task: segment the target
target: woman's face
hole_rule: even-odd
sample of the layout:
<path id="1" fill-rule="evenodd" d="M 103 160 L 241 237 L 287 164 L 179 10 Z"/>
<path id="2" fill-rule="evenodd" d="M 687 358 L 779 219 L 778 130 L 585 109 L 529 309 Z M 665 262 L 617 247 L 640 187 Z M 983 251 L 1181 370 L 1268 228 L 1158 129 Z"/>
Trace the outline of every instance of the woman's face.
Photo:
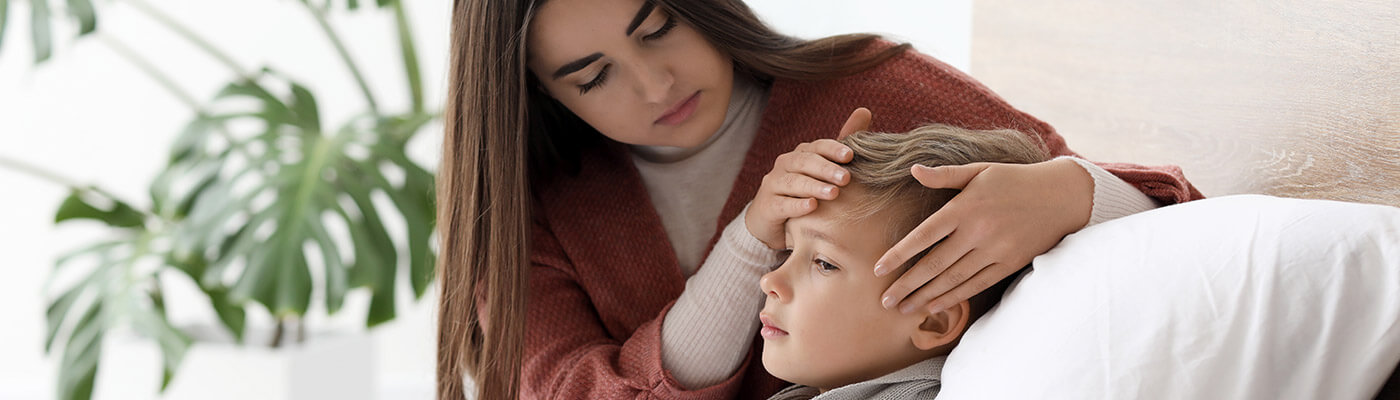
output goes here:
<path id="1" fill-rule="evenodd" d="M 732 62 L 692 28 L 642 0 L 550 0 L 540 7 L 528 29 L 528 68 L 550 95 L 607 137 L 620 142 L 636 145 L 691 147 L 701 144 L 719 129 L 727 112 L 733 79 Z"/>

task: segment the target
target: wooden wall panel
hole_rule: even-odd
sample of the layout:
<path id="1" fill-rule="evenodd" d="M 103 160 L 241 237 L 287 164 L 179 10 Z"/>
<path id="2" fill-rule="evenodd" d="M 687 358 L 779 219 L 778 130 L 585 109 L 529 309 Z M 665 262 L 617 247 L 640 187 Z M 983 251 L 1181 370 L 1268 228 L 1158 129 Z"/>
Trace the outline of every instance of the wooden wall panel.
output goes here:
<path id="1" fill-rule="evenodd" d="M 1208 196 L 1244 193 L 1368 202 L 1400 206 L 1400 0 L 1306 1 L 1105 1 L 975 0 L 971 73 L 1018 107 L 1054 125 L 1082 155 L 1094 160 L 1180 165 L 1192 182 Z"/>

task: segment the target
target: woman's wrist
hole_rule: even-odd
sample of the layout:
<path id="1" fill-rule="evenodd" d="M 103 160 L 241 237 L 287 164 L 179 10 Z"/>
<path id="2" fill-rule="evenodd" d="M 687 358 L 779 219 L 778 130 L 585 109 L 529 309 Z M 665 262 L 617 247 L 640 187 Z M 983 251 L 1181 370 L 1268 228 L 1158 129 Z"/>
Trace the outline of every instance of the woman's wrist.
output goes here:
<path id="1" fill-rule="evenodd" d="M 1059 158 L 1071 160 L 1080 166 L 1092 177 L 1093 193 L 1090 219 L 1087 226 L 1095 225 L 1103 222 L 1154 209 L 1160 206 L 1152 198 L 1144 194 L 1136 187 L 1093 162 L 1073 157 L 1063 156 Z"/>
<path id="2" fill-rule="evenodd" d="M 1059 195 L 1051 198 L 1058 198 L 1059 209 L 1064 211 L 1060 214 L 1064 217 L 1061 226 L 1065 235 L 1076 232 L 1089 225 L 1093 213 L 1095 186 L 1093 176 L 1073 159 L 1068 157 L 1061 157 L 1043 163 L 1049 171 L 1057 185 Z"/>

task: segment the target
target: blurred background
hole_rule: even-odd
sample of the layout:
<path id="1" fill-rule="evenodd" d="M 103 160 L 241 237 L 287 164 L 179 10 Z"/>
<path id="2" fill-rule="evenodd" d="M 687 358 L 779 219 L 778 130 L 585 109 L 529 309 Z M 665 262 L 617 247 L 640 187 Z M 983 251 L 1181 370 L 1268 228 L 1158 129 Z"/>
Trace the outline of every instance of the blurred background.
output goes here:
<path id="1" fill-rule="evenodd" d="M 103 399 L 155 399 L 164 383 L 167 398 L 333 398 L 430 399 L 433 391 L 435 287 L 429 280 L 432 259 L 414 250 L 429 247 L 431 173 L 437 163 L 451 2 L 443 0 L 382 1 L 206 0 L 0 0 L 0 195 L 0 381 L 0 399 L 98 398 Z M 859 31 L 885 34 L 966 71 L 970 62 L 971 0 L 853 2 L 834 0 L 750 0 L 749 5 L 778 30 L 804 38 Z M 60 259 L 88 247 L 58 267 Z"/>

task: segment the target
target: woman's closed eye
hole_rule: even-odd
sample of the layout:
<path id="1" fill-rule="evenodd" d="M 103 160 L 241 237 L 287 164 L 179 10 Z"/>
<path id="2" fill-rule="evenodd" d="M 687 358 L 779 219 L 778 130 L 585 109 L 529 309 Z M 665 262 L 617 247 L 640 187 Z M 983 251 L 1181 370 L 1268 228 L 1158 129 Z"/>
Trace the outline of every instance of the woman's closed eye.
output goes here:
<path id="1" fill-rule="evenodd" d="M 664 37 L 676 27 L 679 23 L 672 17 L 667 17 L 666 21 L 655 31 L 649 34 L 642 36 L 642 41 L 653 41 L 658 40 Z M 582 85 L 577 85 L 580 91 L 580 95 L 585 94 L 594 89 L 602 85 L 606 81 L 611 65 L 605 65 L 594 79 Z"/>
<path id="2" fill-rule="evenodd" d="M 666 20 L 660 28 L 653 32 L 642 37 L 643 40 L 650 41 L 661 39 L 668 34 L 671 30 L 677 26 L 677 21 L 672 17 L 668 16 Z"/>
<path id="3" fill-rule="evenodd" d="M 612 65 L 605 65 L 594 79 L 582 85 L 578 85 L 580 91 L 580 95 L 585 94 L 591 90 L 603 84 L 606 79 L 611 66 Z"/>

